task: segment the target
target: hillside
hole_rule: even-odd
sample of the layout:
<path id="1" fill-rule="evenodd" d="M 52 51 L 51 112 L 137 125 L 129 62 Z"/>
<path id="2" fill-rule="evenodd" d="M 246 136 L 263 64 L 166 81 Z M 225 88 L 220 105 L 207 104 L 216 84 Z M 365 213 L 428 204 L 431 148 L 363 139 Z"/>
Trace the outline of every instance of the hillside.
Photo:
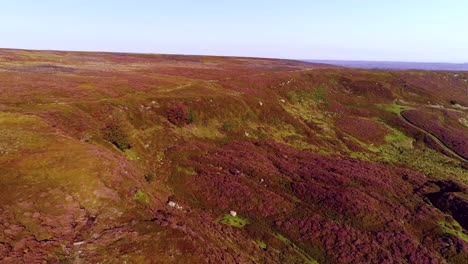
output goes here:
<path id="1" fill-rule="evenodd" d="M 468 257 L 468 72 L 367 70 L 295 61 L 251 58 L 14 50 L 2 49 L 0 57 L 0 263 L 369 263 L 464 263 Z"/>

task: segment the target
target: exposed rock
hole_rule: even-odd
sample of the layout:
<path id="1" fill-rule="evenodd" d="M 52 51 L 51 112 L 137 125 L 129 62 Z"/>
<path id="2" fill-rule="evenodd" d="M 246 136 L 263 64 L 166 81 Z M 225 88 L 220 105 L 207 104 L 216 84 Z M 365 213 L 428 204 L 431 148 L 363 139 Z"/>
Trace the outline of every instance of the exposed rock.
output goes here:
<path id="1" fill-rule="evenodd" d="M 168 205 L 175 208 L 180 210 L 184 208 L 178 204 L 177 203 L 172 201 L 168 201 Z"/>

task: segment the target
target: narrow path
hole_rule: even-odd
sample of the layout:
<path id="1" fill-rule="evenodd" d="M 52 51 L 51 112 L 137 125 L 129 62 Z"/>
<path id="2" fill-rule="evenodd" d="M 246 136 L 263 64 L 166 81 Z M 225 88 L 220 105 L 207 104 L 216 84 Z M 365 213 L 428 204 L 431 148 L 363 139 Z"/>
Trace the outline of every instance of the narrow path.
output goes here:
<path id="1" fill-rule="evenodd" d="M 468 162 L 468 160 L 463 157 L 454 151 L 447 145 L 442 141 L 435 135 L 432 133 L 418 126 L 412 122 L 400 113 L 402 113 L 409 110 L 403 110 L 398 114 L 400 118 L 406 122 L 408 124 L 418 130 L 424 133 L 430 137 L 445 150 L 451 154 L 455 157 L 459 158 L 461 161 Z"/>

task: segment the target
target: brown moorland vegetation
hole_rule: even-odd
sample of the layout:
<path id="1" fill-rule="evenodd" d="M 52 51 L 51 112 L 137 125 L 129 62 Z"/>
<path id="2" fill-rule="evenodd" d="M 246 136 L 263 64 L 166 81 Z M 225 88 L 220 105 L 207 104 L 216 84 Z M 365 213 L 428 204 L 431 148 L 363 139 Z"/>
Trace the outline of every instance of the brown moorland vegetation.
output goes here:
<path id="1" fill-rule="evenodd" d="M 468 204 L 467 142 L 468 116 L 468 72 L 372 70 L 343 68 L 297 61 L 255 58 L 13 50 L 1 49 L 0 58 L 0 263 L 465 263 L 468 256 L 467 208 Z"/>

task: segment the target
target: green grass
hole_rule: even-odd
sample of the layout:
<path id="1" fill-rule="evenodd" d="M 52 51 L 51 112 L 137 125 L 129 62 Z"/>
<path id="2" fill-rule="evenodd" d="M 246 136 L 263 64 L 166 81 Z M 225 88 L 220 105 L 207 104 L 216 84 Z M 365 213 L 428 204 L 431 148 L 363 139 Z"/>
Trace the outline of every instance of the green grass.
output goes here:
<path id="1" fill-rule="evenodd" d="M 327 88 L 323 87 L 319 87 L 315 89 L 312 94 L 312 97 L 314 100 L 324 104 L 328 104 L 329 102 L 328 103 L 327 92 L 328 94 Z"/>
<path id="2" fill-rule="evenodd" d="M 190 108 L 189 111 L 188 115 L 188 119 L 187 123 L 190 124 L 194 123 L 195 119 L 195 115 L 193 109 Z"/>
<path id="3" fill-rule="evenodd" d="M 148 198 L 146 194 L 141 190 L 138 190 L 134 197 L 133 196 L 133 200 L 137 201 L 138 202 L 144 203 L 148 203 Z"/>
<path id="4" fill-rule="evenodd" d="M 0 161 L 3 154 L 19 154 L 25 150 L 30 151 L 43 149 L 54 140 L 53 134 L 50 134 L 51 131 L 46 123 L 40 119 L 36 117 L 10 113 L 0 112 Z"/>
<path id="5" fill-rule="evenodd" d="M 268 246 L 267 245 L 264 241 L 255 241 L 255 244 L 260 247 L 260 248 L 265 250 L 265 248 L 266 250 Z"/>
<path id="6" fill-rule="evenodd" d="M 439 179 L 445 179 L 449 178 L 458 180 L 468 184 L 466 176 L 466 171 L 462 166 L 461 162 L 446 156 L 432 149 L 426 147 L 420 148 L 409 147 L 412 143 L 411 138 L 408 144 L 386 144 L 379 147 L 379 153 L 372 153 L 354 152 L 350 154 L 351 157 L 367 161 L 387 163 L 391 163 L 397 166 L 405 165 L 412 169 L 416 170 Z"/>
<path id="7" fill-rule="evenodd" d="M 291 103 L 296 104 L 301 104 L 301 105 L 305 104 L 309 101 L 313 101 L 317 103 L 328 104 L 329 102 L 328 103 L 327 92 L 328 94 L 327 88 L 323 87 L 316 87 L 312 92 L 300 91 L 292 91 L 288 93 L 288 98 Z"/>
<path id="8" fill-rule="evenodd" d="M 439 144 L 439 146 L 445 150 L 453 155 L 458 157 L 463 160 L 463 157 L 460 156 L 451 149 L 449 148 L 435 136 L 429 132 L 424 129 L 412 124 L 407 120 L 401 116 L 401 112 L 407 110 L 414 109 L 412 108 L 407 106 L 403 106 L 399 105 L 394 102 L 393 104 L 389 105 L 382 104 L 378 105 L 381 108 L 389 112 L 392 112 L 396 114 L 407 123 L 418 129 L 420 131 L 424 133 L 428 136 L 430 137 Z M 386 137 L 387 142 L 395 138 L 389 136 L 388 140 Z M 397 135 L 397 137 L 400 136 L 401 135 Z"/>
<path id="9" fill-rule="evenodd" d="M 387 143 L 391 143 L 396 142 L 403 140 L 407 138 L 403 133 L 400 132 L 388 134 L 385 136 L 385 140 Z"/>
<path id="10" fill-rule="evenodd" d="M 385 139 L 386 143 L 390 144 L 394 144 L 400 146 L 408 148 L 412 148 L 413 144 L 413 139 L 409 137 L 408 137 L 403 133 L 400 131 L 395 129 L 391 129 L 391 132 L 385 136 Z"/>
<path id="11" fill-rule="evenodd" d="M 292 242 L 287 238 L 281 234 L 276 234 L 276 237 L 282 241 L 283 242 L 289 244 Z"/>
<path id="12" fill-rule="evenodd" d="M 391 112 L 396 114 L 400 116 L 402 111 L 404 111 L 413 109 L 413 108 L 406 106 L 399 105 L 395 103 L 391 104 L 378 104 L 377 106 L 382 109 L 388 112 Z"/>
<path id="13" fill-rule="evenodd" d="M 188 126 L 176 127 L 173 132 L 184 139 L 189 141 L 194 139 L 193 138 L 216 139 L 223 137 L 223 135 L 219 129 L 223 125 L 216 119 L 210 119 L 206 124 L 200 125 L 193 124 Z"/>
<path id="14" fill-rule="evenodd" d="M 347 138 L 351 141 L 358 145 L 364 149 L 366 149 L 374 153 L 378 153 L 380 150 L 378 146 L 376 146 L 372 143 L 366 143 L 349 134 L 346 134 Z M 350 154 L 352 155 L 356 154 L 354 153 Z"/>
<path id="15" fill-rule="evenodd" d="M 223 130 L 227 132 L 230 132 L 234 127 L 234 125 L 232 123 L 228 121 L 229 122 L 225 122 L 223 125 Z"/>
<path id="16" fill-rule="evenodd" d="M 235 227 L 239 228 L 243 228 L 245 225 L 249 224 L 249 222 L 248 220 L 237 216 L 233 216 L 229 214 L 227 214 L 218 221 L 226 225 Z"/>
<path id="17" fill-rule="evenodd" d="M 255 137 L 259 139 L 270 139 L 280 143 L 285 144 L 298 149 L 309 149 L 311 145 L 306 142 L 306 137 L 300 133 L 300 131 L 290 124 L 286 123 L 280 123 L 276 125 L 265 125 L 261 123 L 249 122 L 248 121 L 247 125 L 249 129 L 245 130 L 249 132 L 250 136 Z"/>
<path id="18" fill-rule="evenodd" d="M 131 149 L 128 149 L 124 150 L 124 152 L 129 160 L 130 160 L 134 161 L 138 159 L 138 154 L 134 151 Z"/>
<path id="19" fill-rule="evenodd" d="M 284 243 L 288 245 L 289 246 L 301 256 L 302 256 L 306 264 L 319 264 L 318 262 L 311 257 L 300 248 L 284 236 L 278 233 L 276 233 L 275 236 Z"/>
<path id="20" fill-rule="evenodd" d="M 462 239 L 466 242 L 468 242 L 468 235 L 464 233 L 463 234 L 463 229 L 459 224 L 459 223 L 455 221 L 452 223 L 444 222 L 440 222 L 439 224 L 445 233 L 451 234 L 456 236 Z"/>
<path id="21" fill-rule="evenodd" d="M 187 175 L 195 175 L 197 174 L 194 168 L 190 167 L 182 167 L 178 166 L 177 168 L 177 172 L 183 173 Z"/>

